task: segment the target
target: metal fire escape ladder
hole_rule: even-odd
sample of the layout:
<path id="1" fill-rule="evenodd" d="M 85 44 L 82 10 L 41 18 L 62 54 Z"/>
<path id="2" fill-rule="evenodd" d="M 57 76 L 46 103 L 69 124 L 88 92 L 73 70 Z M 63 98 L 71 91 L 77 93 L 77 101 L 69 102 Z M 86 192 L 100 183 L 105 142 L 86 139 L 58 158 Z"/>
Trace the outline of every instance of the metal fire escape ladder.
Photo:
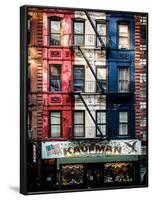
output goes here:
<path id="1" fill-rule="evenodd" d="M 101 38 L 101 37 L 96 28 L 90 16 L 86 10 L 85 13 L 91 25 L 94 30 L 94 31 L 96 34 L 98 38 L 100 43 L 101 43 L 101 49 L 104 49 L 105 47 L 105 45 L 102 39 Z"/>
<path id="2" fill-rule="evenodd" d="M 102 94 L 104 93 L 104 90 L 101 84 L 101 83 L 97 77 L 97 76 L 92 67 L 88 59 L 81 48 L 79 47 L 81 46 L 78 46 L 78 50 L 79 50 L 86 61 L 86 62 L 90 69 L 97 83 L 97 84 L 101 91 L 101 95 Z"/>
<path id="3" fill-rule="evenodd" d="M 101 131 L 96 122 L 96 121 L 92 115 L 91 111 L 89 110 L 88 106 L 85 101 L 82 95 L 80 94 L 82 93 L 77 93 L 79 96 L 81 100 L 85 106 L 91 118 L 94 123 L 96 128 L 99 132 L 102 139 L 104 137 Z"/>

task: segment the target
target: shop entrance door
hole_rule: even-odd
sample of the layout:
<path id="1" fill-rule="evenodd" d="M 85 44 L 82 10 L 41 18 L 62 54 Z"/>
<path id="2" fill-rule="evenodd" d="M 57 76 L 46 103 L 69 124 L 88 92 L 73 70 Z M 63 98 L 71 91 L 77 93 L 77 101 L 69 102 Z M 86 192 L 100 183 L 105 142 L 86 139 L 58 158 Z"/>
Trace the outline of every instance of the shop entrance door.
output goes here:
<path id="1" fill-rule="evenodd" d="M 103 165 L 101 164 L 97 164 L 98 163 L 94 164 L 90 164 L 86 166 L 86 183 L 88 188 L 99 188 L 103 186 Z"/>

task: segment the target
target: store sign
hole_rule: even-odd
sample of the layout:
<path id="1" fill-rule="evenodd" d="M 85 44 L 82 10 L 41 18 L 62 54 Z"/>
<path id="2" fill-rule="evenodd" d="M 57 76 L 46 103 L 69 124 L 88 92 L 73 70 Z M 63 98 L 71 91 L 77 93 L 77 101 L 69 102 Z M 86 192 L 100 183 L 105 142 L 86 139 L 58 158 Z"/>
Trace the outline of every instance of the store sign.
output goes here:
<path id="1" fill-rule="evenodd" d="M 56 158 L 71 157 L 83 157 L 112 155 L 140 155 L 141 153 L 141 144 L 140 140 L 112 140 L 108 142 L 96 141 L 54 141 L 42 142 L 42 159 Z"/>

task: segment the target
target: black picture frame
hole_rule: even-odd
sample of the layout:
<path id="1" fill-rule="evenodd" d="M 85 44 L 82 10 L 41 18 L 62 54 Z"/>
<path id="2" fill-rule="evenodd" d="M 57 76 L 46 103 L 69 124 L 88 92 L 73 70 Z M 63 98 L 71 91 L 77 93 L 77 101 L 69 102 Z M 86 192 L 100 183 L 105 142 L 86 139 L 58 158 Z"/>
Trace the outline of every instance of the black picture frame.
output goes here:
<path id="1" fill-rule="evenodd" d="M 50 190 L 52 191 L 46 190 L 28 191 L 27 182 L 28 182 L 27 171 L 27 133 L 27 120 L 28 98 L 27 84 L 28 68 L 27 70 L 28 62 L 28 44 L 27 39 L 28 41 L 27 31 L 28 23 L 27 25 L 28 13 L 27 15 L 28 11 L 29 8 L 50 9 L 58 9 L 62 10 L 66 9 L 67 10 L 95 12 L 105 12 L 108 14 L 112 13 L 121 14 L 135 14 L 133 15 L 139 14 L 143 15 L 147 17 L 146 45 L 147 51 L 146 55 L 147 65 L 147 71 L 146 76 L 147 74 L 146 93 L 146 106 L 147 104 L 146 120 L 147 142 L 148 140 L 148 86 L 148 13 L 144 12 L 119 11 L 96 9 L 78 8 L 56 7 L 44 6 L 30 5 L 20 6 L 20 193 L 26 195 L 36 194 L 55 193 L 71 192 L 80 191 L 87 191 L 117 189 L 133 188 L 148 187 L 148 169 L 149 171 L 148 164 L 148 142 L 146 144 L 147 148 L 146 149 L 146 155 L 145 155 L 147 171 L 146 180 L 145 184 L 140 185 L 136 184 L 128 186 L 118 186 L 95 188 L 86 188 L 68 189 Z"/>

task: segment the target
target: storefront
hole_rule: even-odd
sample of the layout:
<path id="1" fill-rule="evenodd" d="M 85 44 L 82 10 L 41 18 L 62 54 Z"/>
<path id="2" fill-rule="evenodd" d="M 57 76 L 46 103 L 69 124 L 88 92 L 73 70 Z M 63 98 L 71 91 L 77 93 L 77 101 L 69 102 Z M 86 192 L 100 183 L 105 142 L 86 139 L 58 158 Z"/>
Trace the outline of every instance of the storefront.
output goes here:
<path id="1" fill-rule="evenodd" d="M 138 157 L 134 157 L 130 156 L 132 161 L 128 161 L 126 160 L 130 158 L 124 159 L 125 161 L 114 162 L 113 163 L 112 158 L 110 158 L 111 162 L 105 162 L 105 160 L 100 159 L 96 160 L 92 159 L 92 161 L 89 159 L 85 159 L 83 160 L 84 164 L 79 164 L 83 161 L 81 159 L 75 161 L 77 162 L 70 164 L 66 164 L 71 161 L 72 162 L 74 162 L 74 159 L 69 159 L 69 161 L 65 164 L 63 164 L 63 160 L 61 161 L 60 159 L 59 170 L 61 173 L 61 188 L 65 189 L 80 188 L 95 188 L 115 186 L 128 186 L 134 184 L 138 184 L 139 180 L 139 164 Z"/>
<path id="2" fill-rule="evenodd" d="M 65 189 L 96 188 L 120 186 L 128 186 L 134 184 L 138 184 L 139 180 L 139 165 L 140 145 L 140 141 L 136 140 L 123 140 L 119 141 L 111 141 L 107 143 L 100 142 L 81 141 L 83 142 L 47 142 L 42 144 L 42 159 L 54 159 L 56 163 L 56 170 L 57 174 L 56 179 L 51 179 L 54 183 L 58 183 L 55 186 L 61 189 Z"/>
<path id="3" fill-rule="evenodd" d="M 56 170 L 57 172 L 56 167 L 56 159 L 50 159 L 46 160 L 42 160 L 41 163 L 41 182 L 43 190 L 54 190 L 57 186 L 57 181 Z"/>

